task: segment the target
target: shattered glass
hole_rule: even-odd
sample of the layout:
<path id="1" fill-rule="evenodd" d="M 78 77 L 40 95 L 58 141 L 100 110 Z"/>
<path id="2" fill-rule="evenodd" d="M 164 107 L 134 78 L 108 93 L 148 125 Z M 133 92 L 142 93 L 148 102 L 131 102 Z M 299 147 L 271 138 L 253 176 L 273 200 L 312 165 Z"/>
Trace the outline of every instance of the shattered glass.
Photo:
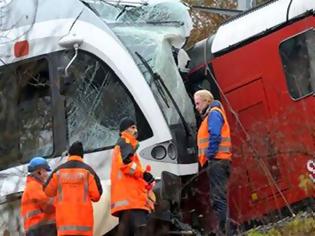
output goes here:
<path id="1" fill-rule="evenodd" d="M 192 28 L 192 23 L 187 8 L 183 4 L 178 1 L 159 1 L 155 4 L 144 5 L 137 7 L 114 5 L 98 1 L 89 1 L 91 6 L 101 17 L 123 43 L 130 52 L 151 88 L 160 106 L 169 125 L 181 123 L 180 118 L 169 97 L 166 94 L 166 99 L 163 99 L 163 93 L 157 87 L 156 83 L 154 83 L 152 74 L 144 65 L 136 54 L 140 54 L 150 66 L 154 72 L 159 74 L 169 90 L 188 124 L 194 126 L 195 120 L 192 103 L 186 91 L 172 53 L 173 48 L 181 48 L 184 44 L 186 39 L 189 35 Z"/>
<path id="2" fill-rule="evenodd" d="M 91 151 L 114 145 L 119 137 L 119 121 L 124 117 L 128 116 L 134 119 L 140 127 L 145 126 L 143 130 L 139 132 L 139 140 L 152 136 L 152 132 L 140 111 L 125 88 L 111 69 L 95 57 L 85 52 L 80 51 L 77 58 L 70 67 L 70 83 L 66 89 L 65 95 L 66 99 L 66 115 L 68 135 L 70 144 L 79 140 L 84 143 L 84 147 L 86 151 Z M 72 56 L 72 52 L 66 52 L 60 55 L 68 61 Z"/>

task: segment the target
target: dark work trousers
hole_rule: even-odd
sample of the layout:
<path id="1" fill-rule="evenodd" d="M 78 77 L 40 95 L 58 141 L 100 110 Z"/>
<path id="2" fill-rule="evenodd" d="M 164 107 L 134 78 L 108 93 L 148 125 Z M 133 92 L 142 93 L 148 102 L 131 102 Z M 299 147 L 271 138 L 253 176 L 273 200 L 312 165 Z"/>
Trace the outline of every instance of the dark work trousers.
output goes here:
<path id="1" fill-rule="evenodd" d="M 231 164 L 229 160 L 222 160 L 214 159 L 208 161 L 207 173 L 208 173 L 210 188 L 210 202 L 212 207 L 218 218 L 219 222 L 219 227 L 220 231 L 224 233 L 226 232 L 227 210 L 227 185 L 230 174 L 230 166 Z"/>
<path id="2" fill-rule="evenodd" d="M 118 229 L 117 236 L 131 236 L 138 235 L 144 234 L 140 232 L 140 227 L 138 226 L 142 226 L 147 223 L 148 213 L 147 211 L 138 209 L 134 209 L 132 210 L 122 211 L 119 216 L 119 224 Z"/>
<path id="3" fill-rule="evenodd" d="M 24 235 L 29 236 L 57 236 L 56 224 L 49 224 L 47 225 L 43 225 L 37 228 L 37 229 L 30 230 Z"/>

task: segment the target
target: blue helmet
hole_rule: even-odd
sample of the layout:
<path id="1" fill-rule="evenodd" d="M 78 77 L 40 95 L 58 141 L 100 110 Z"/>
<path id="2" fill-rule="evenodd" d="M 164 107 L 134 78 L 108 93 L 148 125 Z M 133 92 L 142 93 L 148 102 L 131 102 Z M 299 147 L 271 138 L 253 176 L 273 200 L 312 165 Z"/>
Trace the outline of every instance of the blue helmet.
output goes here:
<path id="1" fill-rule="evenodd" d="M 28 172 L 32 172 L 38 169 L 39 168 L 43 168 L 48 171 L 51 171 L 51 169 L 47 161 L 42 157 L 33 157 L 30 162 L 28 166 Z"/>

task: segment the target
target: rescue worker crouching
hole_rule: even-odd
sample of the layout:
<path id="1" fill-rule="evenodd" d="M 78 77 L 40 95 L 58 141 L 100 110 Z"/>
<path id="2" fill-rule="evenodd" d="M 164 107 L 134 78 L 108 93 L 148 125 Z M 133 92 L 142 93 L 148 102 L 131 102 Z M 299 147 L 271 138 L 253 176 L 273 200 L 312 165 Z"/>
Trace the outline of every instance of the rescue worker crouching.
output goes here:
<path id="1" fill-rule="evenodd" d="M 120 137 L 114 149 L 113 153 L 111 173 L 111 214 L 119 218 L 118 235 L 122 236 L 135 235 L 139 234 L 139 228 L 147 223 L 148 214 L 153 209 L 155 200 L 152 196 L 153 192 L 149 190 L 154 182 L 154 179 L 148 168 L 145 170 L 143 169 L 138 155 L 136 152 L 139 144 L 137 140 L 137 127 L 134 121 L 129 118 L 123 118 L 120 123 Z"/>
<path id="2" fill-rule="evenodd" d="M 83 162 L 83 146 L 81 142 L 74 142 L 69 149 L 69 156 L 67 162 L 56 168 L 50 176 L 44 187 L 44 190 L 47 195 L 52 197 L 56 196 L 56 220 L 58 235 L 93 235 L 93 212 L 92 201 L 97 202 L 100 198 L 102 193 L 102 189 L 99 178 L 92 168 Z"/>
<path id="3" fill-rule="evenodd" d="M 199 113 L 202 119 L 202 122 L 199 128 L 197 136 L 198 154 L 199 163 L 201 167 L 205 167 L 207 163 L 207 173 L 209 178 L 210 188 L 210 199 L 211 205 L 219 221 L 219 228 L 222 234 L 226 232 L 227 212 L 227 185 L 230 174 L 230 167 L 232 158 L 231 149 L 231 143 L 230 130 L 224 109 L 221 103 L 213 98 L 213 96 L 209 90 L 199 90 L 194 95 L 195 108 Z"/>
<path id="4" fill-rule="evenodd" d="M 48 173 L 51 169 L 47 162 L 44 158 L 40 157 L 34 157 L 30 162 L 28 166 L 28 172 L 31 173 L 27 176 L 25 189 L 22 196 L 21 205 L 21 215 L 24 221 L 24 229 L 27 236 L 43 236 L 41 235 L 53 236 L 57 235 L 55 220 L 55 214 L 54 199 L 47 197 L 43 190 L 43 186 L 48 177 Z"/>

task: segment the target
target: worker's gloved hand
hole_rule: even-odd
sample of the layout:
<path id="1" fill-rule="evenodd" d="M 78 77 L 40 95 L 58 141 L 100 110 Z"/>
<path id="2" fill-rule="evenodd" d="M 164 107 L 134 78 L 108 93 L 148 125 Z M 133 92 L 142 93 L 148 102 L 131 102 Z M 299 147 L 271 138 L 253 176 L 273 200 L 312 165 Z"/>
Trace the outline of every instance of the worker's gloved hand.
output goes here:
<path id="1" fill-rule="evenodd" d="M 155 181 L 155 180 L 152 174 L 148 172 L 145 171 L 143 174 L 143 178 L 146 182 L 150 184 Z"/>
<path id="2" fill-rule="evenodd" d="M 151 191 L 154 187 L 156 183 L 154 180 L 152 183 L 148 183 L 145 187 L 148 191 Z"/>

